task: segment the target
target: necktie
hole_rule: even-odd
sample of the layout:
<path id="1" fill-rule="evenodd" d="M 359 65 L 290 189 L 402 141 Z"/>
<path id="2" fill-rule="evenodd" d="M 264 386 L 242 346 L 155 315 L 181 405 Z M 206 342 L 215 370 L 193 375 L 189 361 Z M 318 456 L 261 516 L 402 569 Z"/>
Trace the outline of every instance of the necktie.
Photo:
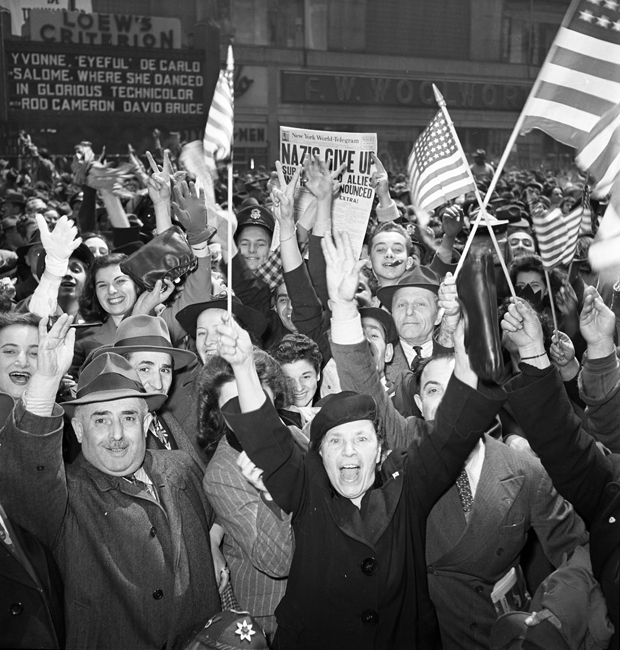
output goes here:
<path id="1" fill-rule="evenodd" d="M 125 480 L 134 485 L 144 492 L 146 492 L 151 499 L 155 501 L 159 502 L 158 497 L 153 485 L 147 483 L 141 480 L 136 478 L 134 474 L 127 476 L 123 477 Z"/>
<path id="2" fill-rule="evenodd" d="M 465 515 L 466 520 L 468 520 L 472 508 L 473 498 L 469 481 L 465 468 L 463 468 L 456 481 L 456 485 Z"/>
<path id="3" fill-rule="evenodd" d="M 410 368 L 412 372 L 415 372 L 422 360 L 422 346 L 412 346 L 416 354 L 411 363 Z"/>

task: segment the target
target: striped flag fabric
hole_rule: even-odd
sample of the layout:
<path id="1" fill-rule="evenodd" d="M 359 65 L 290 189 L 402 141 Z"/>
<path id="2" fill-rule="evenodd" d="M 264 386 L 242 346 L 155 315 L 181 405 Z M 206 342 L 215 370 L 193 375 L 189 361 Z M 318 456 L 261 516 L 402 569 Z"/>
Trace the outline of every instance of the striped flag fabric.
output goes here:
<path id="1" fill-rule="evenodd" d="M 577 148 L 583 144 L 587 135 L 601 117 L 620 101 L 620 3 L 616 0 L 573 0 L 539 73 L 522 113 L 524 119 L 520 133 L 524 134 L 537 127 L 561 143 Z"/>
<path id="2" fill-rule="evenodd" d="M 594 178 L 596 182 L 592 189 L 593 198 L 603 198 L 608 195 L 615 180 L 620 174 L 620 102 L 601 118 L 589 134 L 584 145 L 576 157 L 577 164 L 582 170 L 587 172 Z"/>
<path id="3" fill-rule="evenodd" d="M 427 127 L 417 139 L 408 160 L 408 182 L 413 205 L 420 210 L 429 211 L 462 194 L 473 191 L 476 187 L 467 162 L 463 155 L 442 112 L 440 110 Z"/>
<path id="4" fill-rule="evenodd" d="M 575 254 L 584 208 L 581 204 L 565 216 L 559 207 L 549 210 L 540 202 L 531 207 L 531 214 L 534 227 L 544 268 L 550 270 L 559 265 L 569 265 Z"/>
<path id="5" fill-rule="evenodd" d="M 226 69 L 220 71 L 208 116 L 203 141 L 205 160 L 212 176 L 217 178 L 217 169 L 216 162 L 228 159 L 232 156 L 232 148 L 234 125 L 234 88 L 233 84 L 234 64 L 232 46 L 229 46 Z"/>

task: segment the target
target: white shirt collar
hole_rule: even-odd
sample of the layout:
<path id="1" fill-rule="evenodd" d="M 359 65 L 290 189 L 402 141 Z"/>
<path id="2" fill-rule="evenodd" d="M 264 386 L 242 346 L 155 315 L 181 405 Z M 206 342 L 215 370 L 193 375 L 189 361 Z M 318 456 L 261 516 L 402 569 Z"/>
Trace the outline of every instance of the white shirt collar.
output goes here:
<path id="1" fill-rule="evenodd" d="M 400 338 L 400 343 L 406 358 L 409 366 L 417 355 L 416 351 L 414 350 L 413 346 L 409 345 L 404 339 Z M 420 346 L 422 349 L 422 353 L 421 355 L 423 359 L 432 356 L 433 350 L 433 342 L 432 338 Z"/>

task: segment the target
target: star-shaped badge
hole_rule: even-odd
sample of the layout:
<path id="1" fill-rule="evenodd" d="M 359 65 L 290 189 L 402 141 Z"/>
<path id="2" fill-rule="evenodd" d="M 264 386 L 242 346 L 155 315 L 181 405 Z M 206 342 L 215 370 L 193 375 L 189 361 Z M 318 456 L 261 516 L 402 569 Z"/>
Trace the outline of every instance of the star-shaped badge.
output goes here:
<path id="1" fill-rule="evenodd" d="M 244 619 L 242 623 L 237 622 L 236 624 L 238 629 L 235 632 L 235 634 L 240 634 L 240 641 L 246 640 L 251 643 L 251 636 L 257 633 L 252 629 L 252 623 L 249 623 Z"/>

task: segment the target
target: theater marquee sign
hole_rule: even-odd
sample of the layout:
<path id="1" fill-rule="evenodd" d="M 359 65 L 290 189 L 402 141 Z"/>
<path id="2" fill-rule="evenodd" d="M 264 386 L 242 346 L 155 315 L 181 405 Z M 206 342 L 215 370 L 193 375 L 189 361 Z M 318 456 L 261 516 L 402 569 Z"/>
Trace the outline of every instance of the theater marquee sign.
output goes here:
<path id="1" fill-rule="evenodd" d="M 8 112 L 51 112 L 55 114 L 74 112 L 95 114 L 99 113 L 123 115 L 148 114 L 175 116 L 205 116 L 205 100 L 204 53 L 152 51 L 134 49 L 130 51 L 101 47 L 77 48 L 69 46 L 42 47 L 37 43 L 7 43 Z"/>

